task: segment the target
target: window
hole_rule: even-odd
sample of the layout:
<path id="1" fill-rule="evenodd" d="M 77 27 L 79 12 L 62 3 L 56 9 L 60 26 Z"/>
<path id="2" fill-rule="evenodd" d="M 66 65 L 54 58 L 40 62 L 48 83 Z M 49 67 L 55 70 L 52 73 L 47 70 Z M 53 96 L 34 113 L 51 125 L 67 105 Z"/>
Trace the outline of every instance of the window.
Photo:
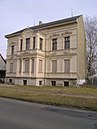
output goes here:
<path id="1" fill-rule="evenodd" d="M 70 49 L 70 36 L 66 37 L 65 36 L 65 41 L 64 48 L 66 49 Z"/>
<path id="2" fill-rule="evenodd" d="M 42 84 L 42 81 L 39 81 L 39 86 L 43 85 Z"/>
<path id="3" fill-rule="evenodd" d="M 69 86 L 69 82 L 68 81 L 64 81 L 64 86 L 68 87 Z"/>
<path id="4" fill-rule="evenodd" d="M 25 73 L 29 73 L 29 60 L 27 58 L 25 61 Z"/>
<path id="5" fill-rule="evenodd" d="M 26 41 L 26 50 L 29 50 L 30 48 L 30 38 L 27 38 Z"/>
<path id="6" fill-rule="evenodd" d="M 34 59 L 32 59 L 32 73 L 34 73 Z"/>
<path id="7" fill-rule="evenodd" d="M 23 85 L 27 85 L 27 80 L 23 80 Z"/>
<path id="8" fill-rule="evenodd" d="M 13 63 L 10 63 L 10 72 L 13 73 Z"/>
<path id="9" fill-rule="evenodd" d="M 57 50 L 57 37 L 56 39 L 52 39 L 52 50 Z"/>
<path id="10" fill-rule="evenodd" d="M 23 41 L 23 39 L 21 39 L 20 46 L 20 51 L 22 51 Z"/>
<path id="11" fill-rule="evenodd" d="M 11 46 L 11 55 L 15 54 L 14 53 L 14 46 L 15 45 Z"/>
<path id="12" fill-rule="evenodd" d="M 56 86 L 56 81 L 51 81 L 51 85 L 54 86 Z"/>
<path id="13" fill-rule="evenodd" d="M 12 84 L 12 79 L 9 79 L 9 83 Z"/>
<path id="14" fill-rule="evenodd" d="M 35 37 L 33 37 L 33 49 L 35 49 Z"/>
<path id="15" fill-rule="evenodd" d="M 52 60 L 52 73 L 56 73 L 57 71 L 57 60 Z"/>
<path id="16" fill-rule="evenodd" d="M 42 60 L 39 60 L 39 72 L 42 72 Z"/>
<path id="17" fill-rule="evenodd" d="M 39 49 L 42 50 L 43 40 L 44 39 L 40 38 L 40 44 Z"/>
<path id="18" fill-rule="evenodd" d="M 16 73 L 17 66 L 17 62 L 18 61 L 14 60 L 13 68 L 13 72 Z"/>
<path id="19" fill-rule="evenodd" d="M 65 73 L 69 73 L 70 71 L 70 61 L 71 60 L 68 59 L 64 60 L 64 71 Z"/>
<path id="20" fill-rule="evenodd" d="M 22 60 L 20 60 L 20 64 L 19 71 L 21 74 L 22 66 Z"/>

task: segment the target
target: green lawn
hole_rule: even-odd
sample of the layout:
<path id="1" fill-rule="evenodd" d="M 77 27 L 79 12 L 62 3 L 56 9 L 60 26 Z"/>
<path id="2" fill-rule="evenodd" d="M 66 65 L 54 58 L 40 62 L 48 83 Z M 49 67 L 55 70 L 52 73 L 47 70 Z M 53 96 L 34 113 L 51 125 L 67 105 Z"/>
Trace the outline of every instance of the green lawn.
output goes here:
<path id="1" fill-rule="evenodd" d="M 80 87 L 79 88 L 73 87 L 41 87 L 24 86 L 6 86 L 0 86 L 0 96 L 2 97 L 6 97 L 16 99 L 28 101 L 32 102 L 48 104 L 53 105 L 65 107 L 82 108 L 80 109 L 96 110 L 97 112 L 97 88 Z"/>

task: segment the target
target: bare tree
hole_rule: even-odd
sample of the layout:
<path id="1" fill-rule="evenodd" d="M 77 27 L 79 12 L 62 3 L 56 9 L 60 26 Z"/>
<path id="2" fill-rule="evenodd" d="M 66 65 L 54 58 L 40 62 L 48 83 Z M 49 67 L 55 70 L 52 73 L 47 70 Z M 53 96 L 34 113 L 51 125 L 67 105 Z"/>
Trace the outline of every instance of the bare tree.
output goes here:
<path id="1" fill-rule="evenodd" d="M 86 38 L 87 52 L 87 80 L 88 78 L 88 77 L 93 75 L 95 72 L 95 65 L 94 64 L 96 63 L 97 59 L 97 18 L 96 17 L 90 18 L 92 17 L 86 17 L 85 22 L 85 26 Z"/>

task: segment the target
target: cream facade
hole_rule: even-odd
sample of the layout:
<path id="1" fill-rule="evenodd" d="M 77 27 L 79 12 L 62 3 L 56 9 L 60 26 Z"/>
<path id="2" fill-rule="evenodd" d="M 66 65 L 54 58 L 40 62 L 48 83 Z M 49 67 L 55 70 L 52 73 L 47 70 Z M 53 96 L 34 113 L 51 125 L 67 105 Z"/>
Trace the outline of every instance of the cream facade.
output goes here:
<path id="1" fill-rule="evenodd" d="M 17 32 L 10 34 L 9 34 L 5 36 L 8 40 L 7 52 L 6 81 L 8 83 L 12 83 L 16 85 L 25 85 L 40 86 L 44 85 L 49 86 L 53 85 L 60 86 L 65 86 L 78 84 L 83 84 L 85 81 L 86 73 L 85 68 L 86 70 L 86 51 L 85 34 L 84 29 L 83 18 L 80 14 L 80 16 L 73 17 L 61 20 L 43 24 L 43 23 L 33 27 L 26 28 Z"/>

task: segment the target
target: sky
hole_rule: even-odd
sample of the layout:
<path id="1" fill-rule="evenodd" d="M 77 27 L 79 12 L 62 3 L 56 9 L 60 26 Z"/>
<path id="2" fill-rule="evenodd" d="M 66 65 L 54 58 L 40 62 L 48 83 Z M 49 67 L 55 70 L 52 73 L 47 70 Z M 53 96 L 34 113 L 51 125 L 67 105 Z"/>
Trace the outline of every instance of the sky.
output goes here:
<path id="1" fill-rule="evenodd" d="M 29 27 L 31 26 L 38 25 L 39 21 L 41 21 L 45 23 L 54 21 L 67 18 L 72 16 L 73 13 L 73 16 L 82 15 L 83 15 L 84 19 L 86 16 L 93 17 L 97 17 L 97 0 L 0 0 L 0 54 L 6 59 L 7 44 L 7 40 L 5 37 L 5 35 L 12 33 L 25 28 L 29 26 Z"/>

